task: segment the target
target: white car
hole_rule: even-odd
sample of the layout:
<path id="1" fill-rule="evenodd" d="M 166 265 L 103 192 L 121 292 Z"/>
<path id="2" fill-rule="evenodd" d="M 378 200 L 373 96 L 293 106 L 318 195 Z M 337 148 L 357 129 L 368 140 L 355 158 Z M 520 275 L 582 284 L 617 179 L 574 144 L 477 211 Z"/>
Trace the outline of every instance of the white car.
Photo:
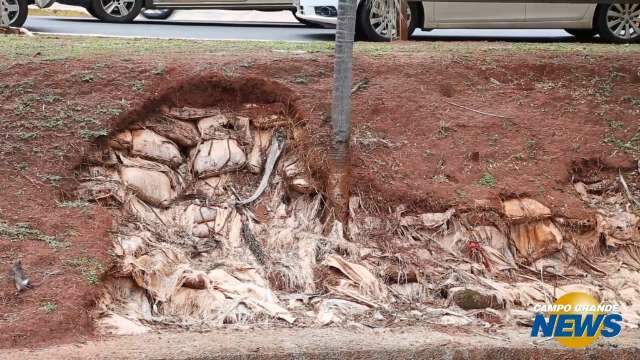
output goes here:
<path id="1" fill-rule="evenodd" d="M 484 3 L 462 2 L 417 2 L 409 1 L 410 15 L 410 35 L 417 27 L 424 30 L 441 29 L 491 29 L 508 28 L 531 29 L 564 29 L 569 33 L 580 38 L 590 38 L 598 34 L 606 41 L 618 43 L 631 43 L 640 41 L 640 4 L 573 4 L 531 3 Z M 391 34 L 395 34 L 395 26 L 391 27 L 383 20 L 385 4 L 390 0 L 360 0 L 357 9 L 356 32 L 362 38 L 373 41 L 388 41 Z M 299 0 L 297 15 L 301 19 L 327 27 L 336 27 L 338 0 Z"/>
<path id="2" fill-rule="evenodd" d="M 216 10 L 247 10 L 270 11 L 291 11 L 296 18 L 302 23 L 309 26 L 318 26 L 297 17 L 295 5 L 292 0 L 54 0 L 61 4 L 84 7 L 91 15 L 102 21 L 117 23 L 129 23 L 142 13 L 145 18 L 162 20 L 169 18 L 175 10 L 207 9 Z M 52 0 L 28 0 L 32 1 L 54 1 Z"/>

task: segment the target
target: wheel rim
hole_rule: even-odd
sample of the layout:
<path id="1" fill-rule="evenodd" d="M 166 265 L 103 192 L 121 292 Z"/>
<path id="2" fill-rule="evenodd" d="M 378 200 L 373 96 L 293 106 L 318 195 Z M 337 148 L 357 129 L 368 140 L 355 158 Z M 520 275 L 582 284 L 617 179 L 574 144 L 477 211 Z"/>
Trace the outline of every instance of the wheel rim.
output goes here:
<path id="1" fill-rule="evenodd" d="M 18 1 L 19 0 L 5 0 L 5 5 L 3 9 L 2 10 L 2 16 L 5 17 L 9 24 L 11 24 L 19 17 L 20 13 L 20 7 Z"/>
<path id="2" fill-rule="evenodd" d="M 394 11 L 387 10 L 395 8 L 395 0 L 373 0 L 370 2 L 369 19 L 370 26 L 378 35 L 387 39 L 395 38 L 397 36 L 396 27 L 397 16 Z M 411 24 L 411 10 L 407 5 L 407 24 Z"/>
<path id="3" fill-rule="evenodd" d="M 105 12 L 109 15 L 116 17 L 124 17 L 130 14 L 135 4 L 135 0 L 101 0 L 101 4 Z"/>
<path id="4" fill-rule="evenodd" d="M 640 4 L 613 4 L 608 7 L 606 19 L 609 31 L 615 36 L 621 39 L 629 40 L 637 38 L 640 36 Z"/>

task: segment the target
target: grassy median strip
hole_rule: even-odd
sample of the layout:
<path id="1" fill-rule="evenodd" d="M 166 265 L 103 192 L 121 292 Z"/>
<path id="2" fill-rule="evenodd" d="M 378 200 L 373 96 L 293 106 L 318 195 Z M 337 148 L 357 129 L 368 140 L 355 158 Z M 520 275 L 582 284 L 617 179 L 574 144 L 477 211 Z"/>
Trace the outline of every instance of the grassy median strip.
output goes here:
<path id="1" fill-rule="evenodd" d="M 279 41 L 270 42 L 264 41 L 218 41 L 184 40 L 151 39 L 135 38 L 95 37 L 58 36 L 39 36 L 33 37 L 0 36 L 0 54 L 16 61 L 27 57 L 31 58 L 36 55 L 45 60 L 62 60 L 87 56 L 97 54 L 123 54 L 132 55 L 132 52 L 138 55 L 153 53 L 164 54 L 179 54 L 184 53 L 205 55 L 209 53 L 249 53 L 262 50 L 271 50 L 287 52 L 333 52 L 333 43 L 323 42 L 302 43 Z"/>

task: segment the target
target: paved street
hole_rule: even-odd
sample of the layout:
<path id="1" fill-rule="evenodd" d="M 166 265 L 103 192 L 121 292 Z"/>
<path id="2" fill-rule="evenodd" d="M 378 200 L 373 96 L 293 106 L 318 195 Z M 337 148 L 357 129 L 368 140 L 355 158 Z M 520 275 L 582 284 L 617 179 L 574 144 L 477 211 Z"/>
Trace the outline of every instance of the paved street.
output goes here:
<path id="1" fill-rule="evenodd" d="M 33 32 L 60 34 L 118 36 L 224 40 L 272 40 L 295 41 L 333 41 L 335 31 L 331 29 L 316 29 L 308 28 L 296 22 L 289 12 L 271 13 L 249 12 L 237 11 L 238 16 L 233 17 L 233 12 L 227 11 L 214 12 L 194 11 L 198 16 L 194 16 L 188 11 L 179 11 L 170 20 L 160 21 L 138 20 L 130 24 L 114 24 L 104 23 L 91 18 L 35 17 L 29 17 L 25 26 Z M 543 42 L 574 41 L 572 37 L 562 30 L 435 30 L 430 32 L 418 31 L 413 35 L 415 40 L 437 41 L 460 40 L 491 40 Z M 212 15 L 208 20 L 207 14 Z"/>

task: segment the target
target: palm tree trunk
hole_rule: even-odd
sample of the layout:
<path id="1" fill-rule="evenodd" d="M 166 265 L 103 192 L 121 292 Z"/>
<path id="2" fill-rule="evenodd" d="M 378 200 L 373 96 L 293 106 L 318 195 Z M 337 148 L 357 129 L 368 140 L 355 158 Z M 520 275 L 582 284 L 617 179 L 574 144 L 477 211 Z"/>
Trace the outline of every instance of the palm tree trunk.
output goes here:
<path id="1" fill-rule="evenodd" d="M 334 80 L 332 110 L 332 139 L 329 157 L 330 161 L 330 170 L 328 182 L 328 193 L 330 202 L 333 207 L 337 219 L 344 223 L 348 222 L 349 208 L 348 210 L 350 174 L 350 144 L 351 122 L 351 93 L 352 83 L 353 45 L 355 33 L 356 5 L 356 0 L 338 0 L 338 14 L 335 45 L 335 57 Z"/>
<path id="2" fill-rule="evenodd" d="M 6 0 L 0 0 L 0 26 L 7 26 L 11 25 L 9 23 L 8 12 L 5 10 L 7 5 L 5 1 Z"/>

